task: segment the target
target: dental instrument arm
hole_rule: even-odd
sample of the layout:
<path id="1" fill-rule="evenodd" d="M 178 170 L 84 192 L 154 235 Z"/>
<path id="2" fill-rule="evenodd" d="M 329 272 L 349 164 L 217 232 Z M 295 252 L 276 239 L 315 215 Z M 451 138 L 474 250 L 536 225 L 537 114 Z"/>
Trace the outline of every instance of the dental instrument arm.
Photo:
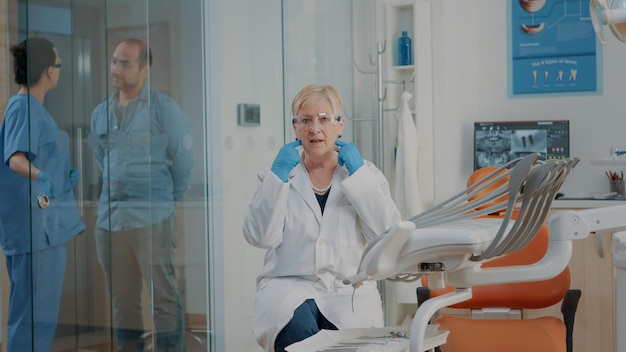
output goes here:
<path id="1" fill-rule="evenodd" d="M 552 215 L 548 221 L 548 225 L 550 233 L 550 239 L 553 241 L 560 241 L 575 240 L 587 238 L 589 234 L 601 231 L 608 231 L 626 228 L 626 205 L 620 205 L 616 206 L 580 210 L 576 211 L 572 210 L 561 211 Z"/>

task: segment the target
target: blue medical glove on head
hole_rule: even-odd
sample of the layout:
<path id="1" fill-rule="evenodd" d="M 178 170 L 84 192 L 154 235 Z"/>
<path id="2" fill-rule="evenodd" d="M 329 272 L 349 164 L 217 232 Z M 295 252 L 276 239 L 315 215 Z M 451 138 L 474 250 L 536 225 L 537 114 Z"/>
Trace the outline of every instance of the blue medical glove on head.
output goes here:
<path id="1" fill-rule="evenodd" d="M 78 182 L 80 178 L 80 174 L 79 170 L 73 167 L 71 167 L 69 171 L 69 182 L 71 187 L 74 187 Z"/>
<path id="2" fill-rule="evenodd" d="M 335 144 L 340 147 L 338 153 L 338 157 L 339 165 L 346 167 L 350 175 L 357 171 L 364 163 L 363 159 L 358 149 L 354 144 L 350 143 L 346 143 L 342 141 L 336 140 Z"/>
<path id="3" fill-rule="evenodd" d="M 55 186 L 54 185 L 52 179 L 49 174 L 40 171 L 37 176 L 37 181 L 39 185 L 39 190 L 38 195 L 44 195 L 48 196 L 48 198 L 52 199 L 56 198 Z"/>
<path id="4" fill-rule="evenodd" d="M 297 140 L 287 144 L 280 149 L 272 165 L 271 170 L 279 179 L 286 183 L 288 180 L 288 174 L 294 167 L 300 163 L 300 155 L 296 147 L 301 146 L 301 140 Z"/>

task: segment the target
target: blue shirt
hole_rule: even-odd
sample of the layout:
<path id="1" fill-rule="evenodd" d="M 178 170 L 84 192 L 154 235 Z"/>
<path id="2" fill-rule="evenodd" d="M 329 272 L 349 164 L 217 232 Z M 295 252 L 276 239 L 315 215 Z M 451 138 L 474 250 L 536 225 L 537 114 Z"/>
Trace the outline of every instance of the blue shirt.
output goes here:
<path id="1" fill-rule="evenodd" d="M 124 108 L 117 106 L 119 92 L 115 91 L 109 98 L 94 109 L 91 120 L 91 130 L 88 141 L 102 173 L 103 186 L 99 201 L 97 227 L 110 231 L 119 231 L 144 227 L 161 222 L 174 212 L 175 202 L 180 200 L 189 187 L 194 167 L 194 154 L 190 123 L 183 111 L 170 96 L 151 90 L 145 85 L 140 94 Z"/>
<path id="2" fill-rule="evenodd" d="M 66 132 L 60 130 L 51 116 L 36 98 L 25 94 L 19 94 L 10 98 L 5 113 L 0 133 L 0 154 L 2 158 L 0 165 L 0 243 L 6 255 L 15 255 L 33 252 L 62 244 L 84 231 L 85 227 L 81 220 L 72 188 L 69 182 L 70 159 L 69 138 Z M 56 198 L 50 200 L 49 208 L 41 209 L 37 206 L 38 183 L 25 178 L 9 168 L 9 158 L 17 152 L 23 152 L 35 167 L 51 176 L 56 192 Z"/>

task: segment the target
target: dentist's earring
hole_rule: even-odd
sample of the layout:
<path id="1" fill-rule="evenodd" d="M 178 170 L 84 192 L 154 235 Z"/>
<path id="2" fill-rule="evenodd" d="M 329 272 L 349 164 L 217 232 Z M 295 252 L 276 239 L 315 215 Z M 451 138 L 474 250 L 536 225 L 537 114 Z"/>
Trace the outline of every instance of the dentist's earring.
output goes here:
<path id="1" fill-rule="evenodd" d="M 341 133 L 340 136 L 339 134 L 337 138 L 340 139 L 342 137 Z"/>

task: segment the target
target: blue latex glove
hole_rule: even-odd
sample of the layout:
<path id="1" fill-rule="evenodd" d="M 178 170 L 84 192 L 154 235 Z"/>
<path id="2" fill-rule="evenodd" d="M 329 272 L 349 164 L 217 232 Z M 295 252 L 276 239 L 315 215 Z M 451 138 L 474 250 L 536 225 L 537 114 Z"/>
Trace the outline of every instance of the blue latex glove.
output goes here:
<path id="1" fill-rule="evenodd" d="M 56 198 L 56 194 L 55 187 L 51 178 L 49 174 L 40 171 L 37 176 L 37 181 L 39 184 L 39 191 L 38 195 L 44 195 L 48 196 L 48 198 L 52 199 Z"/>
<path id="2" fill-rule="evenodd" d="M 69 171 L 69 182 L 71 187 L 74 187 L 78 182 L 80 178 L 80 174 L 79 170 L 73 167 L 71 167 Z"/>
<path id="3" fill-rule="evenodd" d="M 350 175 L 357 171 L 364 163 L 363 159 L 358 149 L 354 144 L 350 143 L 346 143 L 342 141 L 336 140 L 335 144 L 340 147 L 338 153 L 338 157 L 339 165 L 346 167 Z"/>
<path id="4" fill-rule="evenodd" d="M 300 140 L 295 141 L 287 144 L 280 149 L 271 167 L 271 171 L 285 183 L 288 181 L 288 174 L 294 167 L 300 163 L 300 156 L 298 150 L 295 148 L 302 144 Z"/>

